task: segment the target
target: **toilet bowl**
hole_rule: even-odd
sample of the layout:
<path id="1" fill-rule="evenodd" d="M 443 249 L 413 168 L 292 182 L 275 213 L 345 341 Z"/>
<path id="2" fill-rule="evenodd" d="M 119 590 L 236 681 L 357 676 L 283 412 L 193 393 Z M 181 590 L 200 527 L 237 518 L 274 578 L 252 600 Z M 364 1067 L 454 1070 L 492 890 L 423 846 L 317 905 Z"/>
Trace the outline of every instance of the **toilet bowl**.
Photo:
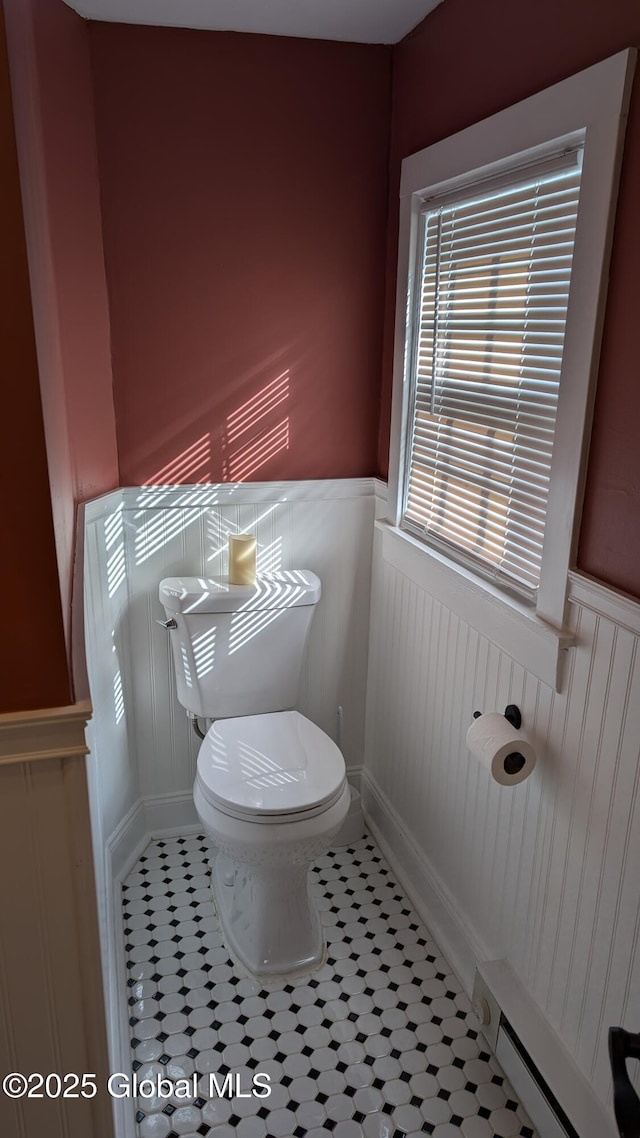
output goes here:
<path id="1" fill-rule="evenodd" d="M 228 948 L 248 972 L 259 979 L 311 971 L 323 962 L 324 944 L 318 913 L 309 894 L 308 873 L 311 862 L 326 851 L 344 823 L 351 801 L 343 756 L 336 744 L 319 728 L 295 710 L 218 720 L 208 730 L 198 755 L 193 801 L 204 830 L 217 850 L 212 876 L 215 902 Z"/>

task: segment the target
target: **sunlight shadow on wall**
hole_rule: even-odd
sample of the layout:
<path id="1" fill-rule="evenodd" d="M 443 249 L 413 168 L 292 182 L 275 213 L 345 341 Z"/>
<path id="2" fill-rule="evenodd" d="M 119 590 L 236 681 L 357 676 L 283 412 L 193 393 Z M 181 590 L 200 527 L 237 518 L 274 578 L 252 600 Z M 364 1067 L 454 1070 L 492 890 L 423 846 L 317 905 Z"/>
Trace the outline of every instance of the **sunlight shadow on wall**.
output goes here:
<path id="1" fill-rule="evenodd" d="M 237 532 L 239 527 L 208 507 L 217 505 L 223 488 L 226 500 L 233 493 L 234 485 L 248 480 L 275 455 L 288 448 L 290 439 L 289 416 L 282 413 L 290 396 L 290 374 L 288 368 L 249 398 L 227 417 L 222 434 L 223 483 L 218 485 L 210 483 L 212 464 L 211 433 L 204 434 L 146 481 L 137 499 L 139 511 L 136 515 L 135 559 L 138 566 L 153 556 L 206 514 L 207 544 L 213 551 L 206 558 L 209 571 L 219 575 L 225 574 L 229 536 Z M 270 546 L 258 549 L 258 565 L 261 574 L 280 570 L 282 562 L 282 543 L 273 541 Z M 252 525 L 252 530 L 277 507 L 271 504 Z M 176 494 L 177 486 L 184 486 L 184 494 Z M 119 563 L 114 553 L 114 574 Z"/>
<path id="2" fill-rule="evenodd" d="M 203 511 L 202 507 L 195 507 L 182 510 L 168 509 L 159 511 L 158 515 L 143 523 L 135 537 L 135 554 L 136 564 L 140 565 L 159 551 L 201 518 Z"/>
<path id="3" fill-rule="evenodd" d="M 258 575 L 270 574 L 279 571 L 282 567 L 282 537 L 280 536 L 268 545 L 262 547 L 258 546 L 257 557 L 257 571 Z"/>
<path id="4" fill-rule="evenodd" d="M 171 463 L 159 470 L 144 486 L 148 488 L 138 496 L 139 512 L 134 516 L 139 527 L 135 540 L 135 563 L 139 566 L 201 518 L 205 505 L 214 504 L 217 499 L 216 488 L 208 485 L 211 473 L 211 438 L 208 432 L 186 449 Z M 176 497 L 175 486 L 188 483 L 183 495 Z M 172 507 L 164 510 L 159 509 L 165 502 Z M 154 511 L 149 518 L 147 511 L 151 506 Z"/>
<path id="5" fill-rule="evenodd" d="M 206 556 L 207 566 L 211 562 L 211 574 L 220 576 L 226 568 L 226 558 L 228 550 L 229 536 L 238 532 L 238 527 L 217 511 L 211 511 L 208 515 L 206 521 L 206 530 L 207 546 L 212 548 L 212 552 Z"/>
<path id="6" fill-rule="evenodd" d="M 126 578 L 126 566 L 124 536 L 123 506 L 122 502 L 112 515 L 105 520 L 104 529 L 105 548 L 107 555 L 106 571 L 107 577 L 107 588 L 109 600 L 113 598 Z"/>
<path id="7" fill-rule="evenodd" d="M 226 418 L 226 437 L 229 444 L 233 443 L 241 434 L 257 425 L 267 415 L 277 407 L 285 403 L 289 397 L 289 370 L 287 369 L 275 379 L 269 383 Z"/>
<path id="8" fill-rule="evenodd" d="M 271 458 L 289 447 L 289 415 L 283 417 L 279 408 L 284 408 L 290 393 L 290 376 L 288 368 L 227 417 L 222 442 L 223 466 L 223 477 L 226 482 L 245 482 Z M 274 426 L 269 425 L 277 415 L 279 421 Z"/>
<path id="9" fill-rule="evenodd" d="M 119 668 L 114 677 L 113 685 L 114 693 L 114 701 L 115 719 L 116 725 L 120 723 L 125 713 L 125 706 L 123 686 L 121 672 Z"/>
<path id="10" fill-rule="evenodd" d="M 207 432 L 187 448 L 170 463 L 159 470 L 142 485 L 156 487 L 205 482 L 211 482 L 211 434 Z"/>

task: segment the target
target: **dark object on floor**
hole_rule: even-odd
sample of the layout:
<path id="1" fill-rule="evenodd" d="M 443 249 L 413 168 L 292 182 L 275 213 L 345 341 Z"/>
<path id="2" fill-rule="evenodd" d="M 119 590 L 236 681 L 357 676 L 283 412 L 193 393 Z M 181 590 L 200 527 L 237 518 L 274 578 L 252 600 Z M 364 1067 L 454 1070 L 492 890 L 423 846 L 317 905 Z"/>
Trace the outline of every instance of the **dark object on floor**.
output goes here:
<path id="1" fill-rule="evenodd" d="M 614 1108 L 616 1120 L 621 1138 L 640 1138 L 640 1100 L 631 1083 L 625 1062 L 629 1058 L 640 1060 L 640 1034 L 632 1034 L 620 1027 L 610 1027 L 609 1032 L 609 1051 L 612 1071 L 614 1091 Z"/>

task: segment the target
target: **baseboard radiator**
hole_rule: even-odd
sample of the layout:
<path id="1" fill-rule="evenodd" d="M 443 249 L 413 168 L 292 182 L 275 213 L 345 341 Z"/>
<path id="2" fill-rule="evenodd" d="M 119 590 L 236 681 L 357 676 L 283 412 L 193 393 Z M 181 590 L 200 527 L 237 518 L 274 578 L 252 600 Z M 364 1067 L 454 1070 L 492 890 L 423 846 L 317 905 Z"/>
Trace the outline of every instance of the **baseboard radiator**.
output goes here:
<path id="1" fill-rule="evenodd" d="M 495 1056 L 541 1138 L 611 1138 L 616 1133 L 612 1118 L 595 1096 L 570 1055 L 523 989 L 506 962 L 494 961 L 480 965 L 476 973 L 472 997 L 474 1010 L 489 1049 Z"/>

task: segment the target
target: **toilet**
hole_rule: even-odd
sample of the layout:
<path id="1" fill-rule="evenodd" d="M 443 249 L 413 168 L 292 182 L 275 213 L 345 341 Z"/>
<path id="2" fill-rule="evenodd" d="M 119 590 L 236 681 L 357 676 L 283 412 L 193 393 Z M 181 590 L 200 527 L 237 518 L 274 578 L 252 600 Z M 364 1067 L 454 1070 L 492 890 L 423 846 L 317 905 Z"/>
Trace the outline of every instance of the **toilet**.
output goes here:
<path id="1" fill-rule="evenodd" d="M 344 823 L 351 801 L 343 754 L 329 736 L 294 708 L 297 698 L 302 662 L 314 611 L 322 593 L 319 578 L 307 569 L 263 575 L 251 586 L 232 585 L 225 579 L 165 578 L 158 590 L 168 620 L 161 622 L 169 632 L 179 701 L 193 718 L 213 720 L 199 749 L 193 799 L 202 827 L 217 850 L 212 875 L 216 906 L 228 949 L 252 976 L 265 979 L 314 971 L 324 960 L 324 942 L 318 914 L 308 889 L 310 863 L 328 849 Z"/>

